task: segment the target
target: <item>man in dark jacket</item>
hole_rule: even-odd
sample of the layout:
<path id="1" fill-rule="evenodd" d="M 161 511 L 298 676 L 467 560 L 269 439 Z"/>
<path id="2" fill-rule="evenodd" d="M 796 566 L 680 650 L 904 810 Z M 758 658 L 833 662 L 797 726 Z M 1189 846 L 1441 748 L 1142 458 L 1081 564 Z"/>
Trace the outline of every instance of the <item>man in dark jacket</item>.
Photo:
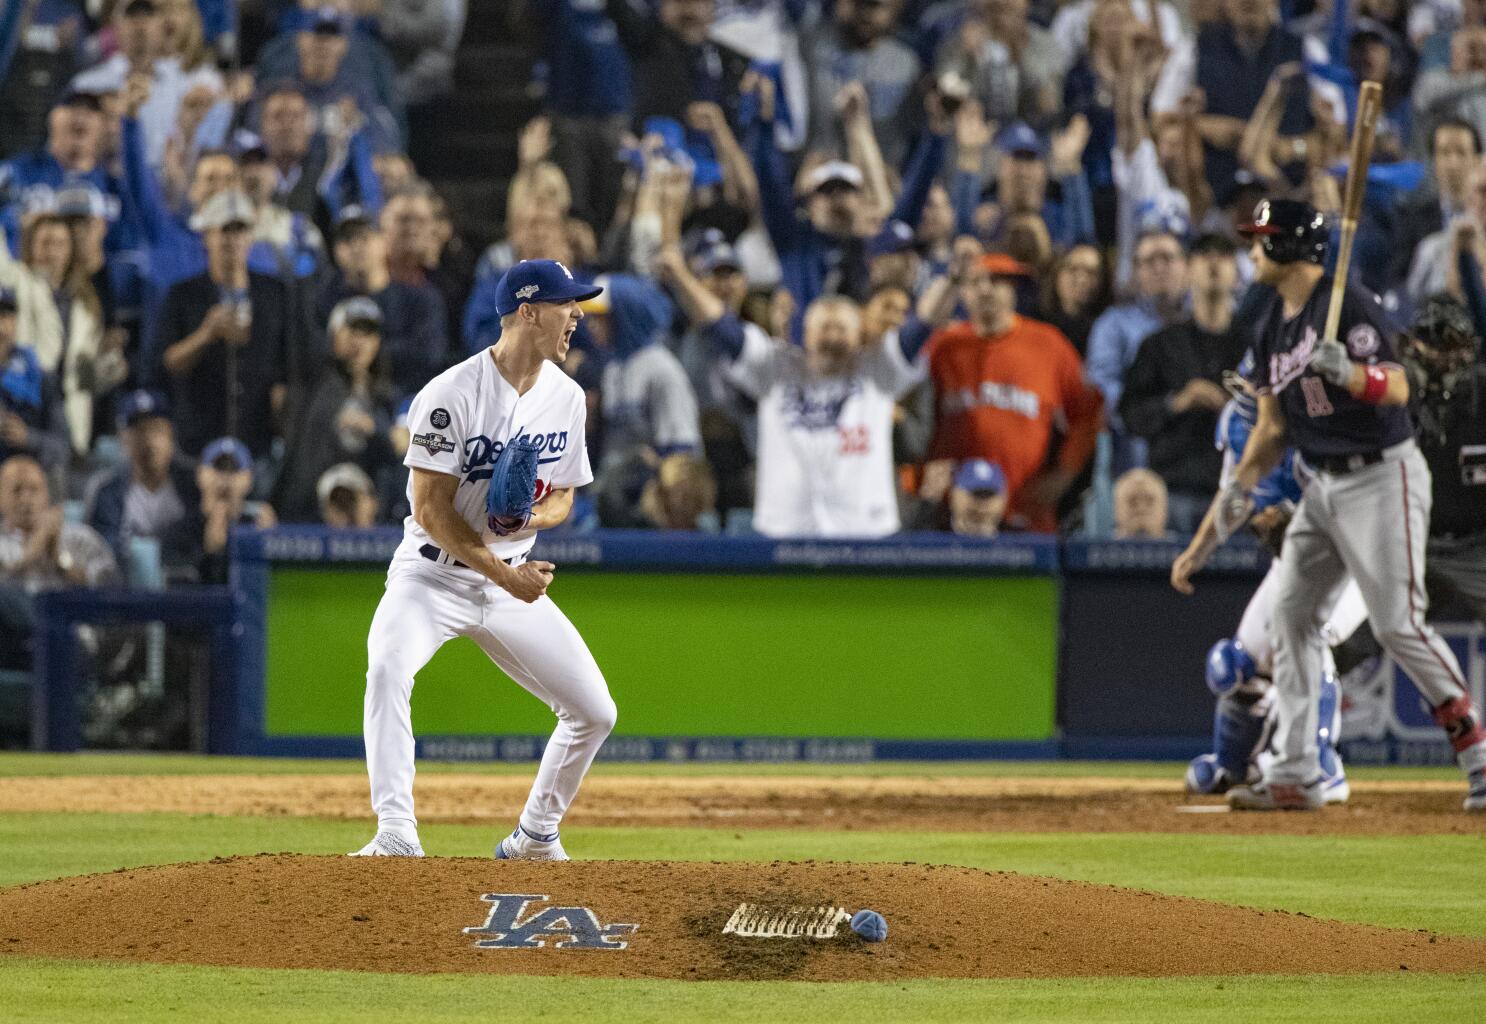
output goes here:
<path id="1" fill-rule="evenodd" d="M 1193 533 L 1207 507 L 1221 472 L 1221 456 L 1213 444 L 1218 415 L 1228 398 L 1222 386 L 1222 371 L 1236 367 L 1247 345 L 1245 334 L 1234 325 L 1234 289 L 1237 277 L 1235 246 L 1224 236 L 1208 234 L 1194 243 L 1189 262 L 1192 291 L 1191 315 L 1156 332 L 1143 342 L 1125 378 L 1119 409 L 1127 429 L 1149 441 L 1148 464 L 1167 484 L 1170 528 L 1181 533 Z"/>
<path id="2" fill-rule="evenodd" d="M 376 303 L 382 315 L 381 347 L 389 363 L 391 380 L 395 398 L 415 393 L 451 363 L 446 310 L 441 294 L 429 284 L 414 284 L 392 280 L 386 236 L 369 214 L 356 207 L 347 207 L 336 224 L 334 250 L 337 272 L 321 295 L 319 323 L 328 323 L 334 306 L 351 297 L 366 296 Z M 320 355 L 328 354 L 328 344 L 320 349 Z"/>
<path id="3" fill-rule="evenodd" d="M 137 537 L 156 540 L 167 578 L 192 578 L 201 553 L 202 519 L 193 461 L 180 454 L 176 447 L 174 427 L 163 394 L 140 389 L 125 396 L 119 406 L 119 428 L 127 463 L 105 472 L 94 482 L 87 510 L 87 523 L 109 543 L 121 565 L 129 562 L 129 543 Z"/>
<path id="4" fill-rule="evenodd" d="M 330 468 L 347 463 L 357 465 L 371 477 L 395 477 L 399 460 L 388 440 L 393 414 L 386 359 L 381 350 L 382 312 L 376 303 L 363 295 L 341 301 L 331 313 L 328 329 L 331 351 L 305 404 L 305 411 L 290 439 L 288 457 L 276 485 L 274 507 L 284 522 L 316 522 L 321 516 L 318 481 Z"/>
<path id="5" fill-rule="evenodd" d="M 201 231 L 208 255 L 208 272 L 177 283 L 167 292 L 157 333 L 162 380 L 169 382 L 180 446 L 187 454 L 198 454 L 212 437 L 237 436 L 259 460 L 268 455 L 286 400 L 292 326 L 287 289 L 277 279 L 249 272 L 247 262 L 255 211 L 247 197 L 234 189 L 215 195 L 193 220 L 193 227 Z"/>
<path id="6" fill-rule="evenodd" d="M 607 0 L 606 8 L 633 63 L 635 98 L 633 114 L 637 123 L 656 115 L 685 123 L 687 108 L 696 101 L 721 105 L 736 131 L 739 85 L 750 64 L 745 56 L 707 38 L 715 12 L 715 0 L 660 0 L 657 14 L 642 0 Z"/>

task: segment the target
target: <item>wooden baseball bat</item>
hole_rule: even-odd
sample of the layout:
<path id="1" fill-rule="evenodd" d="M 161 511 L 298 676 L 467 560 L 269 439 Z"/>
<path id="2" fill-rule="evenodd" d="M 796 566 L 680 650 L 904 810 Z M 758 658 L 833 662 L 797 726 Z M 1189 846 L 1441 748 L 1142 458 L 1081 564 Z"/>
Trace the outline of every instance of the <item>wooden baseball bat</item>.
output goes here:
<path id="1" fill-rule="evenodd" d="M 1336 340 L 1345 289 L 1349 274 L 1351 255 L 1366 186 L 1367 173 L 1373 151 L 1376 127 L 1381 111 L 1382 86 L 1376 81 L 1364 81 L 1360 87 L 1342 207 L 1342 217 L 1339 244 L 1323 340 Z"/>

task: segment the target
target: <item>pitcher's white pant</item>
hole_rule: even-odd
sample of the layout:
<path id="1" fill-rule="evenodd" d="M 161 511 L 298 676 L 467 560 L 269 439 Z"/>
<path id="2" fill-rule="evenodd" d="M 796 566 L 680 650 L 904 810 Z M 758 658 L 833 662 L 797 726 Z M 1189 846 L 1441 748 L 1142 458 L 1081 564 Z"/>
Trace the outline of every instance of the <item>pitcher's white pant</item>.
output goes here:
<path id="1" fill-rule="evenodd" d="M 364 710 L 364 733 L 373 808 L 381 825 L 407 829 L 416 828 L 413 805 L 414 749 L 410 702 L 414 678 L 444 642 L 459 635 L 472 638 L 500 669 L 556 712 L 558 724 L 547 746 L 519 823 L 535 836 L 556 832 L 591 763 L 615 724 L 617 711 L 600 670 L 579 633 L 548 596 L 525 604 L 491 583 L 472 586 L 419 566 L 393 565 L 367 639 L 369 664 Z"/>
<path id="2" fill-rule="evenodd" d="M 1316 711 L 1323 645 L 1321 630 L 1336 604 L 1348 575 L 1357 581 L 1375 637 L 1412 679 L 1455 744 L 1462 767 L 1468 771 L 1486 764 L 1486 747 L 1455 655 L 1425 620 L 1424 556 L 1431 503 L 1431 481 L 1427 464 L 1411 440 L 1387 450 L 1384 461 L 1347 474 L 1316 473 L 1305 486 L 1304 495 L 1286 535 L 1277 583 L 1273 628 L 1275 648 L 1273 678 L 1279 704 L 1272 779 L 1286 783 L 1307 784 L 1319 774 Z"/>

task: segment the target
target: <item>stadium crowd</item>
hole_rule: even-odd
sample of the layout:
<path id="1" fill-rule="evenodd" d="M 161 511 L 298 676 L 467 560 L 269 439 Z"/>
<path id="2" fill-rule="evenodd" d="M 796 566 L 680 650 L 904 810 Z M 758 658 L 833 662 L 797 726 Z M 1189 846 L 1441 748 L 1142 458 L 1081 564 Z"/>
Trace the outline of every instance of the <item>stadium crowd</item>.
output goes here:
<path id="1" fill-rule="evenodd" d="M 564 368 L 588 391 L 595 483 L 579 497 L 571 524 L 799 536 L 879 536 L 910 528 L 984 535 L 1012 529 L 1139 537 L 1191 532 L 1218 482 L 1215 428 L 1230 371 L 1248 346 L 1238 300 L 1252 271 L 1237 228 L 1262 195 L 1295 195 L 1335 212 L 1358 80 L 1381 80 L 1387 106 L 1353 268 L 1400 318 L 1437 292 L 1461 293 L 1459 251 L 1486 265 L 1486 2 L 1473 0 L 571 0 L 342 0 L 326 5 L 244 0 L 12 0 L 0 12 L 0 579 L 32 588 L 133 576 L 136 559 L 154 557 L 169 581 L 222 579 L 233 525 L 316 522 L 336 527 L 396 523 L 406 512 L 407 403 L 433 375 L 499 339 L 496 281 L 517 260 L 548 257 L 601 284 Z M 521 131 L 499 238 L 482 251 L 407 155 L 409 114 L 449 91 L 466 15 L 505 19 L 534 46 L 542 109 Z"/>

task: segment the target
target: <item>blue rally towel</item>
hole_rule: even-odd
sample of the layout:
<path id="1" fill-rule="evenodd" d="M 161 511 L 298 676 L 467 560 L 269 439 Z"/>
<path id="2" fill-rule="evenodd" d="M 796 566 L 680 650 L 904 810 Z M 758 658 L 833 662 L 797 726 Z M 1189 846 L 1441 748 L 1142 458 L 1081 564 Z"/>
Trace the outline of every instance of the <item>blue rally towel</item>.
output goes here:
<path id="1" fill-rule="evenodd" d="M 30 348 L 17 345 L 0 373 L 0 390 L 11 403 L 24 405 L 38 410 L 42 404 L 43 373 L 37 357 Z"/>

